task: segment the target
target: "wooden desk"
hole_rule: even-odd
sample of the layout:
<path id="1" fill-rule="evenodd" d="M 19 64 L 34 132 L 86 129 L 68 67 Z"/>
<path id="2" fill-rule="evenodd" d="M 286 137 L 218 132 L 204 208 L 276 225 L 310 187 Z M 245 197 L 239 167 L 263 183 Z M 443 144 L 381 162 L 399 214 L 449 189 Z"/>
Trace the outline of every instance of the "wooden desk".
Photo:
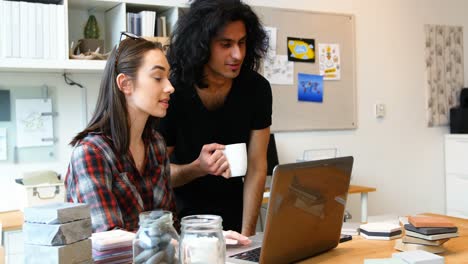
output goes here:
<path id="1" fill-rule="evenodd" d="M 375 192 L 377 188 L 363 186 L 355 185 L 350 185 L 348 192 L 350 194 L 360 193 L 361 195 L 361 222 L 366 224 L 368 215 L 367 211 L 368 207 L 368 193 L 371 192 Z"/>
<path id="2" fill-rule="evenodd" d="M 356 185 L 350 185 L 348 192 L 349 194 L 353 194 L 360 193 L 361 195 L 361 222 L 366 224 L 367 220 L 368 197 L 368 192 L 375 192 L 376 188 L 364 186 Z M 269 200 L 269 188 L 265 189 L 264 197 L 262 203 L 263 204 L 267 204 Z"/>
<path id="3" fill-rule="evenodd" d="M 4 212 L 0 213 L 0 222 L 2 223 L 3 231 L 7 231 L 18 230 L 22 229 L 24 218 L 23 212 L 19 211 L 11 211 L 7 212 Z"/>
<path id="4" fill-rule="evenodd" d="M 393 248 L 394 246 L 395 240 L 387 241 L 367 240 L 359 236 L 354 236 L 352 241 L 345 242 L 338 245 L 338 247 L 328 252 L 298 263 L 306 264 L 321 263 L 319 264 L 338 263 L 363 263 L 364 259 L 379 258 L 391 258 L 392 254 L 398 251 Z M 443 245 L 447 249 L 446 252 L 440 255 L 445 257 L 445 263 L 451 264 L 468 263 L 468 219 L 464 219 L 426 213 L 425 215 L 439 216 L 448 219 L 458 226 L 459 237 L 451 239 Z"/>

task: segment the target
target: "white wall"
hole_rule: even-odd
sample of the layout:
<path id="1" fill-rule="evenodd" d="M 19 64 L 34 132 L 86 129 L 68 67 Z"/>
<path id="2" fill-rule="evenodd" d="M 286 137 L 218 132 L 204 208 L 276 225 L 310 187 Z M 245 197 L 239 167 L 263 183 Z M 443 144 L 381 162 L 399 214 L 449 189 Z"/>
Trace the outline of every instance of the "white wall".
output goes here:
<path id="1" fill-rule="evenodd" d="M 56 87 L 57 95 L 57 109 L 53 109 L 59 114 L 54 120 L 59 131 L 54 131 L 58 140 L 58 147 L 56 155 L 58 161 L 51 163 L 23 163 L 17 164 L 0 162 L 0 211 L 18 209 L 21 205 L 22 199 L 21 194 L 18 190 L 19 185 L 14 182 L 14 179 L 22 177 L 23 172 L 45 169 L 54 170 L 63 175 L 65 175 L 71 152 L 71 148 L 68 143 L 76 133 L 85 126 L 83 105 L 83 90 L 76 86 L 71 87 L 65 84 L 63 76 L 57 73 L 8 73 L 0 72 L 0 89 L 14 89 L 14 87 L 39 87 L 43 84 L 47 84 L 50 87 Z M 87 87 L 88 104 L 89 102 L 88 117 L 94 106 L 97 98 L 96 97 L 100 81 L 100 75 L 94 74 L 74 74 L 69 77 Z"/>
<path id="2" fill-rule="evenodd" d="M 296 158 L 300 158 L 304 149 L 337 146 L 341 155 L 354 155 L 355 161 L 352 183 L 377 187 L 377 192 L 370 194 L 369 201 L 369 214 L 385 214 L 392 213 L 401 215 L 422 212 L 432 212 L 443 213 L 445 209 L 444 158 L 443 135 L 448 132 L 448 127 L 428 128 L 425 121 L 426 92 L 424 86 L 424 24 L 436 24 L 461 25 L 468 29 L 466 14 L 468 2 L 461 0 L 352 0 L 346 1 L 338 0 L 290 1 L 282 0 L 272 1 L 253 0 L 249 2 L 264 5 L 270 4 L 277 7 L 292 8 L 291 3 L 297 8 L 318 11 L 355 14 L 356 18 L 358 129 L 351 131 L 338 131 L 282 133 L 277 136 L 277 144 L 279 149 L 281 162 L 293 162 Z M 386 104 L 387 115 L 382 121 L 373 117 L 373 105 L 378 102 Z M 356 219 L 360 210 L 357 196 L 351 196 L 347 206 Z M 465 30 L 464 42 L 468 43 L 468 34 Z M 465 66 L 465 79 L 468 71 Z M 465 64 L 468 57 L 465 52 Z"/>
<path id="3" fill-rule="evenodd" d="M 249 0 L 250 4 L 265 5 L 279 7 L 354 14 L 356 18 L 358 129 L 346 131 L 295 132 L 277 134 L 277 140 L 280 162 L 292 162 L 301 157 L 304 149 L 337 146 L 341 155 L 354 155 L 355 163 L 352 183 L 377 187 L 377 192 L 370 194 L 369 201 L 369 214 L 395 213 L 400 215 L 429 211 L 439 213 L 444 213 L 443 135 L 448 132 L 448 127 L 428 128 L 425 121 L 425 110 L 426 92 L 424 86 L 424 45 L 423 24 L 436 24 L 461 25 L 468 29 L 466 14 L 468 2 L 463 0 L 288 0 Z M 70 149 L 64 144 L 80 129 L 81 111 L 79 104 L 80 90 L 65 85 L 60 75 L 48 74 L 20 74 L 0 73 L 0 85 L 44 82 L 61 87 L 59 97 L 59 116 L 60 160 L 53 164 L 39 164 L 19 166 L 0 164 L 0 209 L 7 199 L 15 194 L 11 190 L 12 180 L 20 171 L 46 167 L 54 168 L 64 174 Z M 99 78 L 92 75 L 76 75 L 72 78 L 87 85 L 90 107 L 94 105 Z M 382 120 L 376 120 L 373 115 L 373 105 L 377 102 L 385 103 L 388 115 Z M 357 220 L 359 216 L 358 196 L 350 196 L 348 207 Z M 468 35 L 466 31 L 464 41 L 468 44 Z M 468 72 L 466 66 L 465 77 Z"/>

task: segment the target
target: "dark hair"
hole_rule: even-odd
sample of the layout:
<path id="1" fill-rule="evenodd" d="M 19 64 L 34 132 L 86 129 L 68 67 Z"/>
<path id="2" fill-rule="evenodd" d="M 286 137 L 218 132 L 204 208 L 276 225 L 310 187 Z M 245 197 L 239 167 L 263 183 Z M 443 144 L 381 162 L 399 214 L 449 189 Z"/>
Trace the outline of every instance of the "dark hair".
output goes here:
<path id="1" fill-rule="evenodd" d="M 76 135 L 70 143 L 73 146 L 91 132 L 101 132 L 111 137 L 116 151 L 122 154 L 127 154 L 129 147 L 130 129 L 129 131 L 128 115 L 125 96 L 119 89 L 116 80 L 119 73 L 123 73 L 133 80 L 137 78 L 137 72 L 139 67 L 143 64 L 144 56 L 148 51 L 156 49 L 162 50 L 162 45 L 156 42 L 152 42 L 142 39 L 137 39 L 127 38 L 120 42 L 118 46 L 113 49 L 107 61 L 101 82 L 96 107 L 90 122 L 84 130 Z M 148 136 L 158 119 L 155 117 L 150 116 L 145 126 L 144 133 L 144 137 Z M 115 61 L 118 52 L 118 62 Z"/>
<path id="2" fill-rule="evenodd" d="M 175 30 L 172 35 L 168 53 L 168 58 L 171 68 L 171 81 L 175 86 L 184 85 L 192 87 L 196 85 L 201 88 L 207 87 L 204 78 L 203 66 L 209 61 L 210 55 L 210 44 L 212 39 L 229 23 L 236 21 L 242 21 L 245 25 L 247 35 L 246 42 L 246 55 L 241 69 L 249 69 L 258 70 L 261 60 L 267 52 L 268 46 L 268 37 L 258 17 L 248 5 L 239 0 L 195 0 L 191 3 L 189 11 L 178 20 Z"/>

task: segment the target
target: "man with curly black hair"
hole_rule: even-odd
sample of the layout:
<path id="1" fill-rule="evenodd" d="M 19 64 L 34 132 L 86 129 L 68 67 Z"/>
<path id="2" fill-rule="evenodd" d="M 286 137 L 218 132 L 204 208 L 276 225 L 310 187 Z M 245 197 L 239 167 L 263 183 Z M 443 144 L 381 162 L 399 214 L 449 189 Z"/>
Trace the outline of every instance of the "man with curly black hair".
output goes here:
<path id="1" fill-rule="evenodd" d="M 222 216 L 224 229 L 231 229 L 248 236 L 254 234 L 258 215 L 262 200 L 267 168 L 266 155 L 270 131 L 272 108 L 272 94 L 269 82 L 256 72 L 268 48 L 268 39 L 266 33 L 257 16 L 250 7 L 239 0 L 194 0 L 191 4 L 188 13 L 181 17 L 172 36 L 168 56 L 171 69 L 171 79 L 176 91 L 171 97 L 171 102 L 166 118 L 162 120 L 159 128 L 166 139 L 171 159 L 171 180 L 175 189 L 178 217 L 196 214 L 214 214 Z M 248 165 L 245 177 L 231 177 L 228 162 L 222 151 L 225 145 L 243 142 L 247 143 Z"/>

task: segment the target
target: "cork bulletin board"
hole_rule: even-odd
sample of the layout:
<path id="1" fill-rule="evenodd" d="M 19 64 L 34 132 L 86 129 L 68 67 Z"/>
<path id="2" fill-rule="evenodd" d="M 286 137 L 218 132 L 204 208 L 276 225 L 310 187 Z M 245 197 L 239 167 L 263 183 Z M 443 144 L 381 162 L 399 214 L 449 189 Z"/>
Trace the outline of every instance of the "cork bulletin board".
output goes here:
<path id="1" fill-rule="evenodd" d="M 271 128 L 273 132 L 288 131 L 326 130 L 353 129 L 357 128 L 355 48 L 355 41 L 354 16 L 347 14 L 322 13 L 266 7 L 254 7 L 255 11 L 260 18 L 264 26 L 277 28 L 276 55 L 288 55 L 287 38 L 292 37 L 314 39 L 316 47 L 321 43 L 331 43 L 338 44 L 340 50 L 341 70 L 339 80 L 323 80 L 323 101 L 319 103 L 298 101 L 298 73 L 320 74 L 318 59 L 315 63 L 294 62 L 293 73 L 294 85 L 284 85 L 272 84 L 273 100 L 273 123 Z M 315 53 L 318 54 L 318 48 Z"/>

